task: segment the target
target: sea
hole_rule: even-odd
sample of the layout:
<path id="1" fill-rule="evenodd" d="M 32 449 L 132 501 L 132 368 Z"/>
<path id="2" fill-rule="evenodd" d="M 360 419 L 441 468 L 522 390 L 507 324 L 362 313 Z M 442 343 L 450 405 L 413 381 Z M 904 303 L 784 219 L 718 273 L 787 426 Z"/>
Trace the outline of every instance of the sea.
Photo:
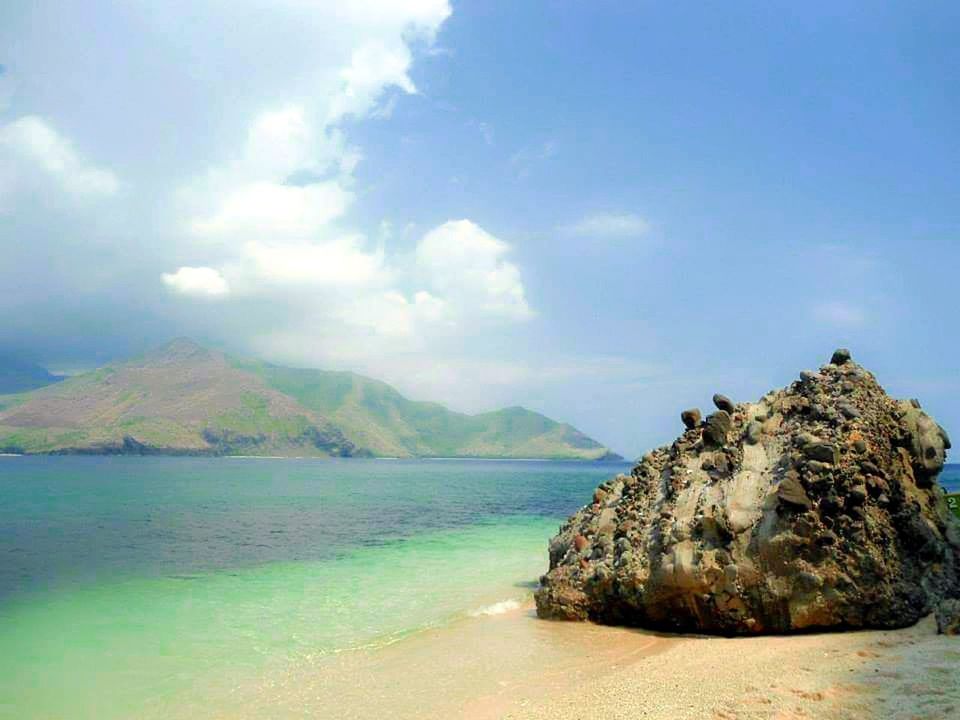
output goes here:
<path id="1" fill-rule="evenodd" d="M 467 618 L 504 613 L 527 601 L 547 565 L 547 543 L 565 517 L 589 501 L 598 483 L 629 468 L 628 464 L 528 461 L 0 456 L 0 718 L 134 718 L 217 717 L 216 708 L 230 707 L 242 689 L 271 678 L 303 677 L 346 652 L 374 652 L 425 630 Z"/>
<path id="2" fill-rule="evenodd" d="M 348 717 L 337 701 L 353 684 L 316 686 L 326 671 L 370 674 L 370 658 L 419 634 L 475 618 L 491 618 L 526 604 L 547 564 L 547 543 L 565 517 L 587 502 L 598 483 L 629 468 L 629 464 L 525 461 L 110 457 L 23 457 L 0 457 L 0 718 L 65 718 Z M 940 477 L 948 491 L 960 493 L 960 466 L 952 465 Z M 271 699 L 282 692 L 298 704 L 281 712 Z M 248 714 L 252 696 L 264 701 L 264 708 Z M 363 655 L 366 666 L 345 660 Z M 503 648 L 504 663 L 514 649 Z"/>

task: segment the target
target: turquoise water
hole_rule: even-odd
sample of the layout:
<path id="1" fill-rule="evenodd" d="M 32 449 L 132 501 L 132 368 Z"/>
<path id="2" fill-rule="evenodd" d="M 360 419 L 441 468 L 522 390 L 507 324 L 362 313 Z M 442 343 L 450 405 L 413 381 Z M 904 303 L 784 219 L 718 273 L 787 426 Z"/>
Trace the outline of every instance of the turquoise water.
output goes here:
<path id="1" fill-rule="evenodd" d="M 595 486 L 627 465 L 531 462 L 19 457 L 0 459 L 0 716 L 14 718 L 215 716 L 217 700 L 274 673 L 322 663 L 344 651 L 387 645 L 415 632 L 474 613 L 491 612 L 526 597 L 546 565 L 546 541 L 564 517 L 588 500 Z"/>

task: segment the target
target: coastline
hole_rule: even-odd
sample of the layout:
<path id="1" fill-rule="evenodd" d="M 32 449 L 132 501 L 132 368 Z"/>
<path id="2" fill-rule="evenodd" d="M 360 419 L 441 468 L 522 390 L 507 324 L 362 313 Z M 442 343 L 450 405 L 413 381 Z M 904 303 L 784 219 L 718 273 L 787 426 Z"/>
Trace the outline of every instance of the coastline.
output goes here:
<path id="1" fill-rule="evenodd" d="M 444 626 L 427 629 L 375 650 L 348 651 L 317 665 L 261 679 L 255 686 L 236 690 L 234 703 L 214 716 L 244 718 L 331 716 L 342 718 L 394 718 L 453 717 L 469 720 L 571 720 L 709 718 L 716 720 L 827 718 L 947 718 L 960 707 L 960 680 L 953 671 L 960 656 L 955 639 L 937 635 L 930 616 L 914 627 L 898 630 L 739 638 L 667 635 L 625 628 L 538 620 L 530 602 L 486 614 L 478 611 Z"/>
<path id="2" fill-rule="evenodd" d="M 37 452 L 0 452 L 0 457 L 137 457 L 233 459 L 338 460 L 419 461 L 467 461 L 490 462 L 539 462 L 588 464 L 632 465 L 632 461 L 621 458 L 541 457 L 479 456 L 466 455 L 462 456 L 411 456 L 407 457 L 367 455 L 363 454 L 338 456 L 321 454 L 307 455 L 234 454 L 190 449 L 151 448 L 130 451 L 114 448 L 82 448 Z"/>

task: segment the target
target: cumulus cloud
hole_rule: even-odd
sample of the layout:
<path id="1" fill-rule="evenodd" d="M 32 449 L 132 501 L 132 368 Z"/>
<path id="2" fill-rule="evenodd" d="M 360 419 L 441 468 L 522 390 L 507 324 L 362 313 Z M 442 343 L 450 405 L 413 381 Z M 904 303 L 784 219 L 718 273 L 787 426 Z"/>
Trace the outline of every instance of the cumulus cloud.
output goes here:
<path id="1" fill-rule="evenodd" d="M 268 181 L 258 181 L 242 185 L 231 191 L 225 191 L 212 215 L 193 218 L 189 224 L 191 233 L 202 238 L 235 241 L 242 239 L 286 239 L 297 240 L 311 236 L 332 220 L 342 215 L 350 201 L 350 193 L 336 182 L 325 182 L 302 186 L 294 186 Z"/>
<path id="2" fill-rule="evenodd" d="M 486 314 L 514 320 L 526 320 L 534 315 L 527 302 L 519 268 L 504 258 L 510 253 L 510 246 L 467 219 L 447 222 L 427 233 L 419 243 L 416 250 L 417 264 L 433 288 L 443 296 L 454 299 L 465 308 L 476 309 Z"/>
<path id="3" fill-rule="evenodd" d="M 578 221 L 560 228 L 562 233 L 569 236 L 596 239 L 611 239 L 615 240 L 632 239 L 645 235 L 649 230 L 649 225 L 647 221 L 638 215 L 631 213 L 597 213 L 586 216 Z"/>
<path id="4" fill-rule="evenodd" d="M 27 115 L 0 127 L 0 188 L 0 192 L 11 193 L 33 182 L 40 181 L 49 187 L 51 185 L 77 198 L 103 197 L 117 194 L 119 181 L 113 172 L 90 163 L 79 154 L 71 141 L 53 128 L 49 122 L 37 116 Z"/>
<path id="5" fill-rule="evenodd" d="M 330 21 L 343 25 L 337 41 L 354 34 L 353 46 L 345 45 L 335 62 L 314 73 L 316 85 L 310 94 L 272 108 L 263 108 L 250 120 L 244 143 L 236 152 L 185 184 L 178 193 L 188 236 L 222 248 L 221 267 L 232 267 L 238 291 L 258 292 L 281 286 L 318 289 L 343 287 L 370 288 L 382 293 L 389 277 L 382 250 L 369 248 L 363 235 L 337 228 L 354 201 L 354 170 L 361 152 L 347 142 L 341 124 L 346 117 L 361 118 L 376 114 L 387 89 L 394 88 L 405 94 L 417 92 L 408 72 L 413 61 L 409 43 L 418 38 L 430 41 L 451 11 L 446 1 L 414 0 L 395 3 L 362 2 L 345 4 L 329 3 L 311 9 Z"/>
<path id="6" fill-rule="evenodd" d="M 451 10 L 448 0 L 290 0 L 225 3 L 197 1 L 195 22 L 185 25 L 178 4 L 159 4 L 132 23 L 109 3 L 95 3 L 72 19 L 82 27 L 117 26 L 128 30 L 140 63 L 181 68 L 171 50 L 204 53 L 197 74 L 176 74 L 176 81 L 149 88 L 126 86 L 123 73 L 102 81 L 117 84 L 102 93 L 86 55 L 76 53 L 78 67 L 56 65 L 68 52 L 36 55 L 50 64 L 26 80 L 35 83 L 66 74 L 93 103 L 134 96 L 122 121 L 106 114 L 95 126 L 80 118 L 71 123 L 91 137 L 108 132 L 138 180 L 121 194 L 118 178 L 81 151 L 89 144 L 81 132 L 69 139 L 56 131 L 57 113 L 43 119 L 29 115 L 0 128 L 0 197 L 51 238 L 43 253 L 23 251 L 21 259 L 35 260 L 36 282 L 87 293 L 90 316 L 103 317 L 103 307 L 130 307 L 152 324 L 151 341 L 183 332 L 223 343 L 235 351 L 295 364 L 347 368 L 394 380 L 418 377 L 404 387 L 442 400 L 456 381 L 486 376 L 499 384 L 530 376 L 500 358 L 492 347 L 534 315 L 512 246 L 472 218 L 419 227 L 398 216 L 396 234 L 377 216 L 363 216 L 357 201 L 369 191 L 356 174 L 365 153 L 354 138 L 358 122 L 382 122 L 393 108 L 419 92 L 411 71 L 418 57 L 430 48 Z M 2 188 L 31 188 L 36 179 L 78 200 L 116 196 L 116 213 L 62 218 L 55 225 L 20 195 L 3 194 Z M 520 153 L 514 163 L 517 172 L 556 153 L 549 140 Z M 110 288 L 109 306 L 94 297 L 100 288 Z M 226 33 L 235 33 L 236 43 L 217 42 Z M 217 68 L 216 78 L 204 77 L 203 68 Z M 173 120 L 177 128 L 176 142 L 168 136 Z M 50 300 L 50 316 L 62 314 Z"/>
<path id="7" fill-rule="evenodd" d="M 170 290 L 178 294 L 197 297 L 220 297 L 229 294 L 229 284 L 218 270 L 207 267 L 185 267 L 179 268 L 176 272 L 162 274 L 162 281 Z"/>
<path id="8" fill-rule="evenodd" d="M 470 220 L 449 221 L 423 235 L 412 252 L 388 251 L 389 223 L 376 243 L 348 225 L 349 215 L 355 201 L 355 169 L 362 153 L 348 141 L 345 120 L 383 116 L 385 107 L 399 95 L 418 92 L 410 76 L 413 42 L 430 42 L 450 12 L 447 2 L 416 0 L 404 3 L 357 3 L 324 5 L 355 39 L 324 72 L 315 73 L 316 84 L 312 92 L 254 113 L 236 150 L 181 186 L 178 197 L 184 235 L 197 247 L 203 246 L 205 262 L 217 257 L 201 279 L 191 275 L 178 284 L 174 281 L 186 268 L 162 277 L 167 286 L 184 294 L 205 295 L 198 286 L 229 278 L 230 301 L 242 304 L 252 299 L 278 307 L 295 307 L 295 313 L 278 313 L 267 328 L 251 328 L 257 343 L 273 348 L 273 354 L 313 364 L 335 361 L 362 362 L 367 356 L 392 357 L 401 352 L 421 352 L 468 330 L 470 320 L 511 323 L 532 318 L 519 267 L 508 259 L 511 247 Z"/>
<path id="9" fill-rule="evenodd" d="M 251 279 L 273 285 L 289 286 L 305 285 L 317 288 L 343 287 L 348 288 L 367 288 L 383 286 L 389 280 L 390 272 L 385 266 L 383 251 L 367 251 L 364 246 L 365 241 L 362 235 L 349 235 L 314 243 L 251 243 L 245 247 L 246 268 L 250 271 Z"/>

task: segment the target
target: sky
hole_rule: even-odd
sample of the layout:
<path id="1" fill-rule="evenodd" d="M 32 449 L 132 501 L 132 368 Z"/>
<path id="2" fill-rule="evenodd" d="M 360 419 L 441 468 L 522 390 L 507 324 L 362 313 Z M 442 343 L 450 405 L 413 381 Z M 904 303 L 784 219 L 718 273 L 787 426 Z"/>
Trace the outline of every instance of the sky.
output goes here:
<path id="1" fill-rule="evenodd" d="M 671 440 L 682 428 L 678 414 L 686 407 L 708 408 L 714 392 L 749 401 L 827 361 L 834 347 L 847 346 L 895 397 L 917 397 L 943 426 L 960 434 L 960 318 L 956 279 L 960 268 L 960 7 L 956 3 L 786 2 L 688 3 L 459 0 L 221 0 L 100 2 L 8 0 L 0 5 L 0 351 L 27 354 L 55 370 L 88 369 L 185 335 L 231 353 L 299 366 L 354 370 L 388 381 L 410 396 L 474 413 L 517 403 L 569 422 L 629 457 Z"/>

